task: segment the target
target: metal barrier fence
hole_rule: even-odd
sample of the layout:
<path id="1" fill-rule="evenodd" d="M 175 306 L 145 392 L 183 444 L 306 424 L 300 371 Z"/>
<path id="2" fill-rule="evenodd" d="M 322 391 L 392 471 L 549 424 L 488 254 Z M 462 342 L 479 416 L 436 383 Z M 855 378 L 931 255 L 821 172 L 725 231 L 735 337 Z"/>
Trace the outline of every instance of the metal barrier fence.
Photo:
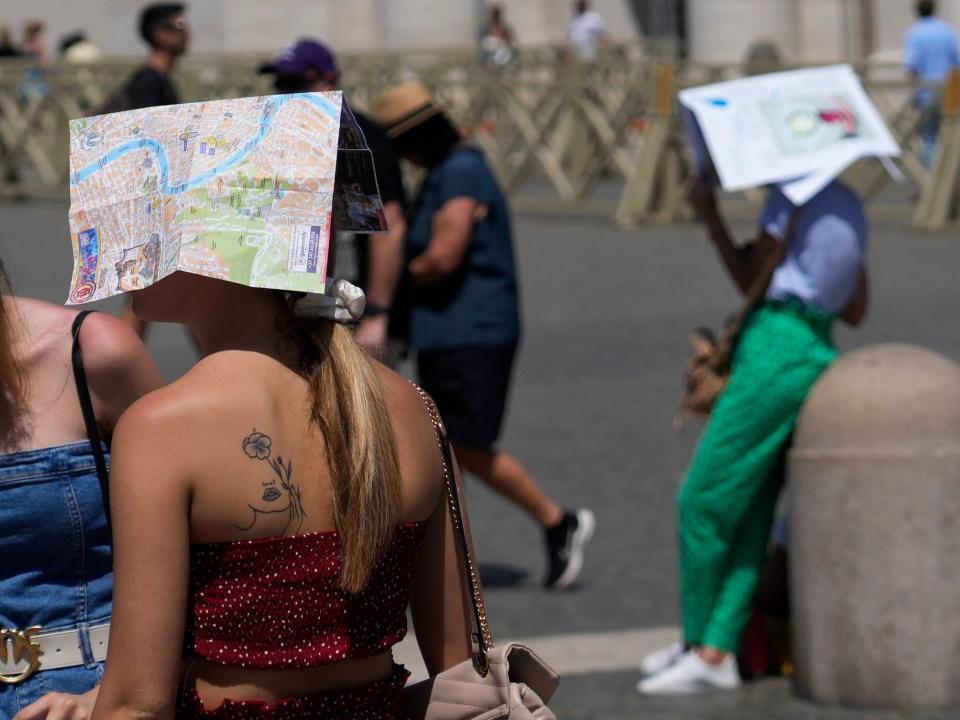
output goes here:
<path id="1" fill-rule="evenodd" d="M 675 93 L 678 88 L 742 76 L 740 67 L 665 63 L 651 59 L 651 49 L 631 44 L 608 49 L 594 62 L 585 64 L 568 57 L 560 47 L 525 50 L 506 68 L 485 67 L 472 51 L 420 52 L 344 56 L 342 84 L 352 105 L 363 110 L 379 92 L 396 83 L 417 77 L 430 87 L 468 136 L 484 149 L 515 206 L 613 216 L 621 223 L 668 222 L 687 217 L 683 190 L 689 163 L 676 118 Z M 82 66 L 60 65 L 43 70 L 14 61 L 0 61 L 0 197 L 64 196 L 68 175 L 68 119 L 95 112 L 138 63 L 129 59 Z M 933 178 L 920 161 L 918 130 L 923 117 L 912 105 L 910 84 L 899 66 L 867 65 L 857 68 L 868 91 L 905 151 L 899 166 L 924 192 L 914 218 L 916 224 L 936 228 L 958 217 L 954 190 L 960 170 L 960 142 L 943 142 Z M 185 101 L 270 93 L 269 82 L 255 71 L 264 58 L 252 56 L 187 57 L 175 76 Z M 868 199 L 881 189 L 887 176 L 880 168 L 861 163 L 847 176 Z M 923 203 L 939 185 L 951 187 L 949 198 Z M 957 122 L 949 111 L 944 122 L 951 129 Z M 754 201 L 758 193 L 745 194 Z"/>

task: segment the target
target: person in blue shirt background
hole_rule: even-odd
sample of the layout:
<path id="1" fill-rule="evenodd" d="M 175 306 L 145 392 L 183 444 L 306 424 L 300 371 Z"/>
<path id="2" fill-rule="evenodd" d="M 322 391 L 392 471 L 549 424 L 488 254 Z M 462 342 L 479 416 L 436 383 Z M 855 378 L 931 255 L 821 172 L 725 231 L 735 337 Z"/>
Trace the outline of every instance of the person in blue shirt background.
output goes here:
<path id="1" fill-rule="evenodd" d="M 375 116 L 402 157 L 427 171 L 408 213 L 407 250 L 410 311 L 408 345 L 416 354 L 420 384 L 435 400 L 461 466 L 528 512 L 544 529 L 548 558 L 545 586 L 559 588 L 571 585 L 581 570 L 584 548 L 591 539 L 595 520 L 590 510 L 567 511 L 548 496 L 516 459 L 495 447 L 504 413 L 513 363 L 520 337 L 519 296 L 508 204 L 481 150 L 464 144 L 459 133 L 422 84 L 413 81 L 387 91 L 375 103 Z"/>
<path id="2" fill-rule="evenodd" d="M 925 118 L 920 128 L 920 133 L 923 144 L 922 159 L 928 170 L 932 165 L 935 154 L 940 121 L 939 92 L 952 70 L 960 66 L 957 35 L 952 27 L 934 16 L 936 8 L 934 0 L 919 0 L 916 5 L 918 20 L 908 31 L 905 38 L 905 65 L 917 84 L 914 99 L 915 106 L 925 111 Z"/>

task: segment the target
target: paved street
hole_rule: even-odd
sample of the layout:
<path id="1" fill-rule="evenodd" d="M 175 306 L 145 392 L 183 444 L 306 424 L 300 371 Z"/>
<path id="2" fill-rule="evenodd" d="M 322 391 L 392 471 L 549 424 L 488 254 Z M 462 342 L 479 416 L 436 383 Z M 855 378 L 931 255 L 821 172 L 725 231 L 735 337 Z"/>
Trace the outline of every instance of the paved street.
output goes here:
<path id="1" fill-rule="evenodd" d="M 738 302 L 710 247 L 693 226 L 620 230 L 605 221 L 526 216 L 516 219 L 526 331 L 502 445 L 521 458 L 558 500 L 572 507 L 589 506 L 597 513 L 598 529 L 580 584 L 570 592 L 548 594 L 539 589 L 543 559 L 539 532 L 520 512 L 475 484 L 469 485 L 470 507 L 495 637 L 542 640 L 546 655 L 568 674 L 553 705 L 562 720 L 640 718 L 894 718 L 906 715 L 820 709 L 792 698 L 787 682 L 756 683 L 737 693 L 681 701 L 640 699 L 634 692 L 636 663 L 644 650 L 668 636 L 677 621 L 673 497 L 697 437 L 697 427 L 672 428 L 688 329 L 700 324 L 717 325 Z M 872 308 L 867 324 L 855 333 L 840 329 L 837 341 L 845 349 L 889 340 L 922 344 L 960 360 L 960 325 L 952 315 L 960 298 L 955 272 L 960 265 L 960 242 L 955 234 L 924 235 L 892 220 L 874 228 L 871 256 Z M 0 247 L 20 293 L 59 302 L 65 297 L 71 260 L 66 227 L 66 203 L 0 205 Z M 155 327 L 149 344 L 170 379 L 190 365 L 192 352 L 181 328 Z M 958 717 L 950 714 L 914 714 L 913 718 Z M 750 223 L 737 223 L 742 234 L 751 231 Z"/>

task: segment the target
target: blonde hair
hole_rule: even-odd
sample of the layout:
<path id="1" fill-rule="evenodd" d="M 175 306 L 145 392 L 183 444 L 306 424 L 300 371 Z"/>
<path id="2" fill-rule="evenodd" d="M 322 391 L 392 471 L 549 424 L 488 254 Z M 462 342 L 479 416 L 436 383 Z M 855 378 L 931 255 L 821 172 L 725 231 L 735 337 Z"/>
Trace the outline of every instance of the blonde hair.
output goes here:
<path id="1" fill-rule="evenodd" d="M 316 422 L 324 438 L 333 491 L 333 515 L 341 542 L 342 562 L 341 585 L 346 591 L 357 592 L 363 589 L 377 561 L 393 539 L 401 508 L 400 468 L 395 439 L 379 378 L 367 354 L 356 343 L 346 326 L 327 320 L 300 320 L 292 309 L 299 295 L 290 295 L 287 300 L 302 358 L 302 372 L 310 385 L 312 421 Z"/>

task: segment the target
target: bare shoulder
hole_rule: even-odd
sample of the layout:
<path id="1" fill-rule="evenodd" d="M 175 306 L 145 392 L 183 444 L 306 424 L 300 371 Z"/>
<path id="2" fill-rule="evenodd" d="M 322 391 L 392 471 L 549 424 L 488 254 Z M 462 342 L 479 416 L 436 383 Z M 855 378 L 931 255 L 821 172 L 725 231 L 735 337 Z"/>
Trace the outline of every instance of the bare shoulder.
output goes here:
<path id="1" fill-rule="evenodd" d="M 435 433 L 430 416 L 425 394 L 413 383 L 378 362 L 374 362 L 374 367 L 379 377 L 383 391 L 386 404 L 394 425 L 402 425 L 418 435 L 424 435 L 431 439 L 435 439 Z"/>
<path id="2" fill-rule="evenodd" d="M 183 376 L 171 383 L 147 393 L 132 403 L 119 420 L 115 435 L 115 442 L 123 442 L 135 437 L 138 444 L 149 444 L 162 439 L 166 447 L 178 447 L 182 451 L 197 444 L 210 434 L 210 429 L 218 427 L 223 420 L 241 410 L 249 397 L 249 393 L 237 392 L 235 368 L 229 363 L 213 362 L 203 359 Z"/>
<path id="3" fill-rule="evenodd" d="M 22 297 L 7 298 L 15 322 L 24 330 L 20 340 L 26 344 L 23 350 L 27 355 L 43 348 L 60 344 L 65 345 L 70 342 L 70 326 L 77 313 L 77 311 L 43 301 Z"/>
<path id="4" fill-rule="evenodd" d="M 431 482 L 438 481 L 442 478 L 436 434 L 425 399 L 418 387 L 398 374 L 375 361 L 374 366 L 380 379 L 388 412 L 393 426 L 402 463 L 414 470 L 415 475 L 428 478 Z"/>
<path id="5" fill-rule="evenodd" d="M 154 365 L 142 341 L 128 325 L 117 317 L 106 313 L 94 312 L 84 319 L 80 332 L 80 342 L 87 371 L 91 373 L 124 371 L 138 364 Z M 67 310 L 70 315 L 77 315 Z"/>
<path id="6" fill-rule="evenodd" d="M 201 359 L 185 374 L 165 389 L 169 391 L 171 399 L 192 415 L 204 416 L 212 413 L 221 416 L 243 408 L 259 404 L 271 396 L 273 384 L 279 377 L 289 378 L 295 375 L 275 360 L 256 352 L 232 350 L 212 354 Z"/>

